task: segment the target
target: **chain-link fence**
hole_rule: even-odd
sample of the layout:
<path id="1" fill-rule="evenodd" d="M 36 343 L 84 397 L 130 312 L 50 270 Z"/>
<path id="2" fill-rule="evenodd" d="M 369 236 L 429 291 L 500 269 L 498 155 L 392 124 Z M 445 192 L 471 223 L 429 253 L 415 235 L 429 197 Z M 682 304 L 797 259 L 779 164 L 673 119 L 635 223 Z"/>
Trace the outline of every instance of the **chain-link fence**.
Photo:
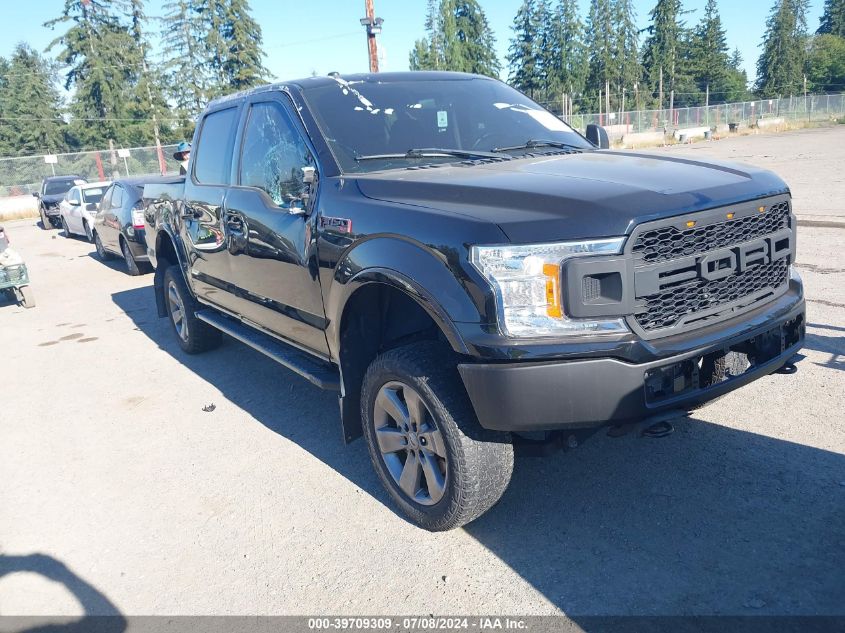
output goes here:
<path id="1" fill-rule="evenodd" d="M 831 94 L 788 97 L 717 105 L 653 110 L 640 110 L 604 113 L 576 114 L 565 118 L 573 127 L 583 131 L 589 123 L 605 126 L 612 137 L 618 138 L 627 134 L 646 132 L 671 132 L 688 128 L 706 127 L 724 129 L 755 126 L 762 120 L 781 119 L 785 122 L 802 121 L 823 121 L 845 116 L 845 94 Z"/>
<path id="2" fill-rule="evenodd" d="M 785 121 L 823 121 L 845 116 L 845 94 L 834 94 L 767 99 L 718 105 L 652 110 L 640 110 L 604 113 L 574 114 L 566 118 L 572 126 L 582 131 L 591 123 L 605 126 L 613 138 L 620 138 L 627 134 L 646 132 L 659 132 L 670 133 L 676 130 L 705 127 L 717 129 L 758 125 L 760 121 L 779 119 Z M 171 157 L 176 145 L 162 146 L 160 156 L 155 147 L 92 151 L 43 156 L 0 158 L 0 197 L 27 195 L 39 189 L 42 178 L 53 175 L 79 175 L 90 181 L 126 176 L 178 171 L 178 165 Z"/>
<path id="3" fill-rule="evenodd" d="M 124 149 L 112 149 L 51 155 L 7 158 L 0 158 L 0 197 L 28 195 L 39 190 L 43 178 L 55 175 L 78 175 L 90 181 L 114 179 L 127 176 L 167 173 L 178 173 L 178 164 L 172 158 L 172 154 L 175 150 L 176 145 L 166 145 L 161 147 L 160 155 L 155 146 Z"/>

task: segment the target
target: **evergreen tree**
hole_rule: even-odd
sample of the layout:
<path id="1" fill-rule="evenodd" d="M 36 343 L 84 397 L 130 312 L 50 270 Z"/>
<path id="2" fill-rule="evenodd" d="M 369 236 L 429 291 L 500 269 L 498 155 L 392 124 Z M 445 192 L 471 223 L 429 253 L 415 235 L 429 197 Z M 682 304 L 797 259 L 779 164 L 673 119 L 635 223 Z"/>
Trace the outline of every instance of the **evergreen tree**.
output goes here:
<path id="1" fill-rule="evenodd" d="M 177 116 L 181 122 L 181 130 L 186 138 L 191 137 L 193 119 L 198 116 L 210 97 L 209 62 L 206 58 L 204 22 L 200 16 L 198 4 L 193 0 L 171 0 L 163 5 L 163 12 L 161 37 L 163 60 L 163 80 L 169 100 L 174 104 Z"/>
<path id="2" fill-rule="evenodd" d="M 757 74 L 756 91 L 763 97 L 774 97 L 784 95 L 798 94 L 802 89 L 805 58 L 806 32 L 806 0 L 776 0 L 766 24 L 766 32 L 763 39 L 763 50 L 757 62 Z"/>
<path id="3" fill-rule="evenodd" d="M 129 31 L 121 21 L 120 9 L 125 8 L 125 3 L 110 3 L 103 0 L 66 0 L 61 16 L 44 24 L 51 28 L 66 24 L 68 29 L 48 46 L 48 50 L 60 45 L 59 62 L 70 67 L 66 75 L 65 88 L 74 92 L 70 107 L 73 117 L 71 131 L 78 143 L 84 146 L 104 147 L 111 138 L 122 144 L 127 90 L 137 71 L 136 47 Z"/>
<path id="4" fill-rule="evenodd" d="M 587 79 L 588 65 L 587 51 L 584 42 L 584 27 L 577 11 L 577 3 L 567 0 L 559 0 L 549 19 L 549 27 L 545 29 L 548 54 L 543 62 L 546 94 L 548 99 L 556 99 L 563 93 L 573 96 L 583 93 Z"/>
<path id="5" fill-rule="evenodd" d="M 738 48 L 735 48 L 729 59 L 727 72 L 723 89 L 717 96 L 717 102 L 733 103 L 747 100 L 751 97 L 748 88 L 748 76 L 742 65 L 743 59 Z"/>
<path id="6" fill-rule="evenodd" d="M 164 95 L 163 80 L 160 72 L 150 64 L 148 53 L 151 47 L 147 35 L 147 19 L 144 9 L 144 0 L 129 0 L 127 11 L 130 26 L 129 30 L 133 44 L 132 56 L 133 62 L 131 84 L 127 98 L 126 114 L 132 121 L 127 124 L 124 133 L 124 142 L 132 146 L 153 144 L 158 136 L 158 141 L 167 142 L 173 140 L 173 136 L 168 125 L 170 121 L 161 119 L 169 114 L 169 108 Z"/>
<path id="7" fill-rule="evenodd" d="M 607 85 L 615 85 L 616 81 L 615 63 L 615 52 L 617 41 L 615 36 L 613 8 L 611 0 L 591 0 L 586 26 L 586 39 L 589 71 L 586 83 L 586 91 L 591 99 L 591 107 L 605 110 L 605 99 L 598 101 L 600 91 L 603 95 Z"/>
<path id="8" fill-rule="evenodd" d="M 542 27 L 535 0 L 523 0 L 514 19 L 512 27 L 515 36 L 510 40 L 509 52 L 507 58 L 510 69 L 510 83 L 523 92 L 533 97 L 543 87 L 542 62 L 539 47 L 539 37 Z"/>
<path id="9" fill-rule="evenodd" d="M 203 18 L 205 31 L 205 44 L 210 54 L 208 65 L 216 83 L 210 88 L 214 95 L 227 94 L 265 83 L 271 75 L 263 64 L 262 34 L 260 26 L 252 17 L 248 0 L 201 0 L 196 12 Z"/>
<path id="10" fill-rule="evenodd" d="M 694 79 L 700 91 L 706 91 L 707 87 L 716 97 L 710 99 L 711 104 L 719 102 L 726 83 L 730 66 L 726 34 L 719 15 L 716 0 L 708 0 L 705 9 L 703 17 L 693 31 L 690 44 L 690 69 Z"/>
<path id="11" fill-rule="evenodd" d="M 409 65 L 412 70 L 447 70 L 480 74 L 497 77 L 501 68 L 495 52 L 495 37 L 482 8 L 476 0 L 430 0 L 425 25 L 427 36 L 421 40 L 417 40 L 409 58 Z"/>
<path id="12" fill-rule="evenodd" d="M 815 37 L 811 40 L 807 57 L 807 75 L 809 86 L 813 91 L 830 92 L 841 92 L 845 83 L 845 38 L 830 34 L 823 34 Z"/>
<path id="13" fill-rule="evenodd" d="M 26 44 L 21 43 L 15 49 L 9 61 L 0 60 L 0 117 L 0 152 L 4 155 L 23 155 L 61 152 L 67 150 L 66 131 L 67 125 L 62 117 L 63 109 L 61 97 L 55 83 L 55 70 L 49 62 Z"/>
<path id="14" fill-rule="evenodd" d="M 618 97 L 623 91 L 629 91 L 641 80 L 642 70 L 639 60 L 639 34 L 636 24 L 636 18 L 632 0 L 616 0 L 610 5 L 614 18 L 615 33 L 614 34 L 613 63 L 612 67 L 615 71 L 615 82 L 614 88 Z"/>
<path id="15" fill-rule="evenodd" d="M 678 88 L 678 80 L 684 77 L 683 45 L 685 37 L 685 25 L 681 18 L 682 14 L 681 0 L 657 0 L 657 4 L 650 13 L 651 24 L 648 28 L 649 35 L 644 44 L 643 66 L 647 82 L 655 95 L 659 94 L 660 75 L 663 77 L 664 99 L 659 107 L 665 107 L 669 102 L 670 91 Z"/>
<path id="16" fill-rule="evenodd" d="M 820 20 L 820 25 L 817 31 L 818 34 L 830 34 L 845 38 L 845 0 L 826 0 L 823 13 Z"/>

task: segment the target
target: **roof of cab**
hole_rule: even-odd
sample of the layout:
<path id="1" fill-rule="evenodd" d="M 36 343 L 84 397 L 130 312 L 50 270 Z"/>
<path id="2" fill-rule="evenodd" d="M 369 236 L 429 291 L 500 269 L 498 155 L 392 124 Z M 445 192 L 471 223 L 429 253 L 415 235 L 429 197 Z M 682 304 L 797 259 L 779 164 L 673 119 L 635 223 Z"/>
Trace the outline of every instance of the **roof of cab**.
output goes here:
<path id="1" fill-rule="evenodd" d="M 362 83 L 382 83 L 418 81 L 494 80 L 489 77 L 468 73 L 444 71 L 407 71 L 403 72 L 361 73 L 343 75 L 334 73 L 326 76 L 315 76 L 306 78 L 267 84 L 215 99 L 208 104 L 209 108 L 222 104 L 242 99 L 252 95 L 294 86 L 304 91 L 314 88 L 335 83 L 345 84 Z"/>

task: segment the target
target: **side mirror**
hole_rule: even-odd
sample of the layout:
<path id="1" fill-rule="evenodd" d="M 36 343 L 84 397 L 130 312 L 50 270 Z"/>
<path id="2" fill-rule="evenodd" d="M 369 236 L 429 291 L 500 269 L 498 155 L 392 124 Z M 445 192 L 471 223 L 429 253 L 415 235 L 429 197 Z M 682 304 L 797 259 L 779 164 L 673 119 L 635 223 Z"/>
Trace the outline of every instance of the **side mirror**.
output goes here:
<path id="1" fill-rule="evenodd" d="M 69 204 L 72 206 L 80 206 L 80 204 L 81 204 L 79 200 L 68 200 Z"/>
<path id="2" fill-rule="evenodd" d="M 595 146 L 599 149 L 609 149 L 610 145 L 609 141 L 609 137 L 605 128 L 594 124 L 589 124 L 586 129 L 586 138 Z"/>
<path id="3" fill-rule="evenodd" d="M 40 193 L 38 192 L 33 192 L 31 195 L 36 198 L 40 198 Z"/>
<path id="4" fill-rule="evenodd" d="M 315 181 L 316 177 L 316 169 L 312 166 L 301 167 L 303 183 L 307 184 L 311 184 Z"/>

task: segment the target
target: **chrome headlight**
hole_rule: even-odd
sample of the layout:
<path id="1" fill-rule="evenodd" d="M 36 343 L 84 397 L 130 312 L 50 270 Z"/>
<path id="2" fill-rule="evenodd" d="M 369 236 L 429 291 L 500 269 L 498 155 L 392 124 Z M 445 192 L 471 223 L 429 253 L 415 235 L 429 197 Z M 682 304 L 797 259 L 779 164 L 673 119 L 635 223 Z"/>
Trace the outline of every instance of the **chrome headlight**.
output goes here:
<path id="1" fill-rule="evenodd" d="M 472 246 L 470 252 L 470 262 L 490 283 L 495 294 L 500 328 L 505 335 L 513 337 L 536 337 L 587 334 L 615 334 L 628 332 L 623 318 L 597 320 L 569 318 L 565 315 L 562 304 L 562 264 L 569 258 L 576 257 L 617 254 L 621 252 L 625 237 L 586 241 L 522 245 Z"/>

